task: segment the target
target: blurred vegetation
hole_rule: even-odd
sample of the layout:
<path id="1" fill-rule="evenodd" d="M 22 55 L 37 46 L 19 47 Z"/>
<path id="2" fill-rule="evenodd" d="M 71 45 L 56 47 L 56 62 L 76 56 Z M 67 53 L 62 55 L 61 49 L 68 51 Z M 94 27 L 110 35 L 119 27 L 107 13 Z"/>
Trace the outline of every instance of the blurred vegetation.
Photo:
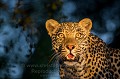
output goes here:
<path id="1" fill-rule="evenodd" d="M 45 21 L 50 18 L 53 18 L 56 13 L 60 10 L 62 5 L 62 1 L 58 0 L 38 0 L 34 1 L 26 0 L 18 0 L 13 9 L 12 10 L 14 11 L 8 11 L 10 10 L 8 4 L 4 3 L 4 1 L 1 1 L 0 3 L 0 7 L 1 11 L 5 11 L 9 14 L 11 19 L 10 19 L 9 23 L 15 24 L 16 29 L 17 28 L 22 27 L 23 31 L 30 31 L 30 34 L 27 36 L 30 37 L 34 36 L 34 35 L 38 37 L 38 43 L 34 45 L 35 49 L 35 51 L 32 55 L 32 51 L 30 49 L 31 54 L 27 57 L 29 57 L 29 59 L 28 63 L 23 66 L 25 66 L 25 70 L 23 74 L 23 79 L 43 79 L 44 75 L 43 77 L 44 74 L 48 75 L 45 73 L 32 73 L 31 69 L 41 70 L 46 71 L 44 70 L 48 70 L 48 69 L 47 65 L 50 59 L 50 55 L 52 54 L 51 47 L 51 43 L 50 38 L 47 33 L 45 27 Z M 31 65 L 43 65 L 46 67 L 27 67 Z M 0 17 L 0 24 L 1 24 L 5 23 L 4 19 L 1 19 Z M 30 47 L 33 48 L 32 44 Z M 1 63 L 3 61 L 1 60 L 0 60 Z"/>
<path id="2" fill-rule="evenodd" d="M 25 67 L 27 68 L 26 69 L 23 76 L 24 79 L 46 79 L 46 78 L 48 74 L 47 72 L 34 73 L 34 71 L 32 74 L 32 69 L 43 71 L 46 71 L 51 67 L 47 66 L 51 57 L 52 53 L 53 53 L 52 50 L 50 38 L 47 33 L 45 26 L 45 22 L 47 19 L 54 18 L 54 15 L 58 13 L 57 12 L 61 9 L 62 3 L 62 1 L 58 0 L 44 0 L 42 3 L 43 11 L 44 9 L 43 14 L 45 14 L 41 16 L 40 14 L 40 19 L 43 19 L 41 20 L 40 21 L 39 26 L 38 28 L 40 32 L 39 39 L 39 40 L 35 47 L 36 49 L 35 48 L 35 53 L 33 54 L 28 62 Z M 29 65 L 35 65 L 44 66 L 42 67 L 27 67 Z M 28 17 L 25 19 L 24 19 L 23 23 L 25 22 L 25 24 L 26 24 L 26 20 L 28 19 L 27 23 L 28 22 L 31 22 L 29 18 Z M 39 7 L 41 7 L 40 5 Z M 42 17 L 44 18 L 41 18 Z"/>

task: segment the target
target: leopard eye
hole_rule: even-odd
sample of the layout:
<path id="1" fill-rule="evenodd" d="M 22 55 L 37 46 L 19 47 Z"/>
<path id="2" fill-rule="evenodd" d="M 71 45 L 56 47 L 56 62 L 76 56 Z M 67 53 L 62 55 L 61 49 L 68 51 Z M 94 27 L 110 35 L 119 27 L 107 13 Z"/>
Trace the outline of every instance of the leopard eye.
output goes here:
<path id="1" fill-rule="evenodd" d="M 63 38 L 64 36 L 64 34 L 63 33 L 59 33 L 58 36 L 58 37 Z"/>
<path id="2" fill-rule="evenodd" d="M 84 37 L 83 34 L 79 33 L 76 33 L 75 37 L 77 38 L 75 39 L 80 39 Z"/>
<path id="3" fill-rule="evenodd" d="M 76 33 L 76 37 L 79 38 L 81 37 L 81 34 L 80 33 Z"/>
<path id="4" fill-rule="evenodd" d="M 64 38 L 65 38 L 63 33 L 59 33 L 57 37 L 57 42 L 60 42 L 58 43 L 63 42 Z"/>

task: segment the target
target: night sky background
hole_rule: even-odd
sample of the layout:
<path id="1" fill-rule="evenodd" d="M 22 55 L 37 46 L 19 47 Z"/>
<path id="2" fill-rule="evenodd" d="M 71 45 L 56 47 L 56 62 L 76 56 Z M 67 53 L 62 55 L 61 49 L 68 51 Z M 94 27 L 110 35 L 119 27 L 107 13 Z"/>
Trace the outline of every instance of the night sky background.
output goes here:
<path id="1" fill-rule="evenodd" d="M 109 46 L 115 48 L 120 48 L 120 0 L 0 0 L 0 79 L 59 79 L 58 70 L 58 65 L 54 63 L 54 61 L 49 64 L 48 64 L 52 54 L 53 53 L 51 45 L 51 40 L 45 28 L 45 21 L 51 18 L 56 20 L 61 23 L 62 22 L 69 22 L 67 21 L 74 22 L 78 22 L 82 19 L 85 18 L 89 18 L 91 19 L 93 23 L 93 27 L 91 31 L 91 32 L 99 37 L 105 41 L 108 45 Z"/>

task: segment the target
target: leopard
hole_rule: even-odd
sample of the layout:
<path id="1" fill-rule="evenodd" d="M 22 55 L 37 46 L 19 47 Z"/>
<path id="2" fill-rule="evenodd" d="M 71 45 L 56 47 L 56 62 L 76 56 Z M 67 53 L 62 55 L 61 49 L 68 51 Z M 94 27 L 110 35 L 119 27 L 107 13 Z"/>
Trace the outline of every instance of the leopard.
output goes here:
<path id="1" fill-rule="evenodd" d="M 96 35 L 91 32 L 92 26 L 93 26 L 92 21 L 90 18 L 84 18 L 77 22 L 63 22 L 59 23 L 59 22 L 53 19 L 51 19 L 47 20 L 45 25 L 49 36 L 50 36 L 52 44 L 52 48 L 54 52 L 54 58 L 58 60 L 59 67 L 59 71 L 60 79 L 120 79 L 120 50 L 118 49 L 113 48 L 109 46 L 100 38 Z"/>

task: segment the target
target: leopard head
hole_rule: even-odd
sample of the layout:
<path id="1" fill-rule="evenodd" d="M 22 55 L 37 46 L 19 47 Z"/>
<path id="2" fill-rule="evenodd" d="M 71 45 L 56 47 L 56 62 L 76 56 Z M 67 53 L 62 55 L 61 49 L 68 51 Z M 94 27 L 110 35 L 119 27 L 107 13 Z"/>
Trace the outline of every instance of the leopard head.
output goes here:
<path id="1" fill-rule="evenodd" d="M 79 59 L 79 56 L 83 54 L 86 50 L 88 45 L 86 44 L 88 44 L 87 40 L 88 42 L 88 38 L 92 25 L 92 23 L 90 19 L 88 18 L 84 18 L 86 19 L 83 19 L 79 22 L 78 23 L 74 22 L 69 22 L 59 23 L 56 21 L 52 19 L 46 21 L 46 28 L 52 40 L 52 45 L 53 49 L 58 55 L 60 59 L 70 61 L 75 61 Z"/>

